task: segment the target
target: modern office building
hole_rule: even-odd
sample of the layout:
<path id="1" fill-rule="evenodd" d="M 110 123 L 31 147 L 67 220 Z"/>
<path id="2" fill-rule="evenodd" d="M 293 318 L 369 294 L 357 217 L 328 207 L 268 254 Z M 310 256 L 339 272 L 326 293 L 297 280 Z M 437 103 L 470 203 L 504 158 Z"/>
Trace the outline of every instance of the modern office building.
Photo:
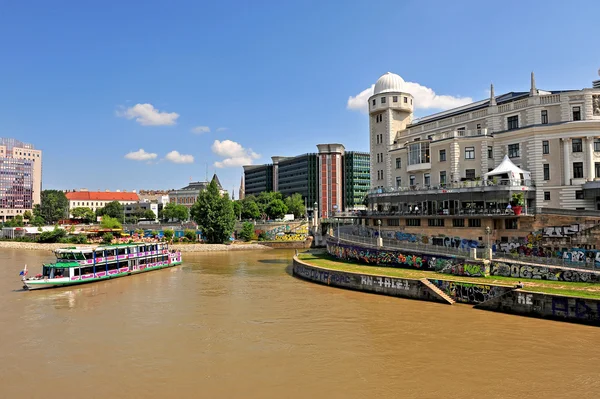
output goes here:
<path id="1" fill-rule="evenodd" d="M 134 191 L 129 192 L 125 191 L 89 191 L 86 189 L 79 189 L 81 190 L 65 192 L 65 195 L 69 203 L 69 210 L 79 207 L 86 207 L 91 209 L 95 212 L 97 209 L 102 208 L 112 201 L 117 201 L 124 206 L 134 204 L 138 202 L 139 198 L 138 194 Z"/>
<path id="2" fill-rule="evenodd" d="M 13 219 L 17 215 L 23 215 L 26 210 L 32 211 L 33 206 L 41 202 L 42 174 L 42 151 L 35 149 L 33 145 L 21 142 L 11 138 L 0 138 L 0 223 Z"/>
<path id="3" fill-rule="evenodd" d="M 227 191 L 223 189 L 223 188 L 216 174 L 215 173 L 210 181 L 196 182 L 192 182 L 187 186 L 177 190 L 170 191 L 168 194 L 170 203 L 184 205 L 189 208 L 196 202 L 200 192 L 204 191 L 208 186 L 210 182 L 215 181 L 220 193 L 223 194 Z"/>
<path id="4" fill-rule="evenodd" d="M 320 214 L 326 217 L 342 211 L 353 211 L 366 209 L 363 201 L 369 189 L 369 153 L 347 152 L 342 144 L 318 144 L 318 153 L 309 153 L 291 157 L 272 156 L 272 163 L 264 165 L 252 165 L 244 166 L 244 189 L 245 195 L 256 195 L 264 191 L 280 191 L 284 197 L 297 193 L 301 194 L 308 209 L 312 209 L 316 201 L 318 205 Z"/>

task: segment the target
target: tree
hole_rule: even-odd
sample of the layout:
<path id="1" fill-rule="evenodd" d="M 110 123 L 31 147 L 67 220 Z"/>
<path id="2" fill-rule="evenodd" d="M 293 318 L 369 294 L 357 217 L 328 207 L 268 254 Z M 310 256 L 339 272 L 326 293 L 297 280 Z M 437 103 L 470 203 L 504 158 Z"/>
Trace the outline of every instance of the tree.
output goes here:
<path id="1" fill-rule="evenodd" d="M 175 231 L 171 229 L 165 229 L 163 233 L 164 236 L 167 241 L 171 241 L 172 237 L 173 238 Z"/>
<path id="2" fill-rule="evenodd" d="M 305 214 L 305 209 L 304 202 L 302 197 L 300 193 L 295 193 L 285 199 L 285 203 L 288 209 L 288 213 L 293 213 L 295 218 L 302 218 Z"/>
<path id="3" fill-rule="evenodd" d="M 119 220 L 110 216 L 106 215 L 102 216 L 102 220 L 100 224 L 102 228 L 109 229 L 119 229 L 123 228 Z"/>
<path id="4" fill-rule="evenodd" d="M 43 190 L 41 193 L 41 204 L 34 205 L 34 216 L 40 216 L 49 224 L 54 224 L 64 218 L 68 217 L 68 201 L 63 191 L 57 190 Z"/>
<path id="5" fill-rule="evenodd" d="M 163 208 L 162 215 L 164 220 L 187 221 L 189 213 L 188 209 L 185 205 L 181 205 L 173 203 L 169 203 Z"/>
<path id="6" fill-rule="evenodd" d="M 85 223 L 89 223 L 94 220 L 95 216 L 95 215 L 92 209 L 88 207 L 76 207 L 71 210 L 71 213 L 75 219 L 81 219 Z"/>
<path id="7" fill-rule="evenodd" d="M 19 215 L 16 215 L 13 219 L 9 220 L 6 222 L 4 224 L 5 227 L 23 227 L 24 225 L 23 220 L 23 216 Z"/>
<path id="8" fill-rule="evenodd" d="M 244 199 L 242 203 L 242 219 L 250 219 L 255 220 L 260 218 L 261 213 L 257 204 L 253 197 L 248 199 Z"/>
<path id="9" fill-rule="evenodd" d="M 230 238 L 234 228 L 235 222 L 235 217 L 232 202 L 229 198 L 228 194 L 220 195 L 216 182 L 211 181 L 206 190 L 202 191 L 193 205 L 191 211 L 192 218 L 198 225 L 205 239 L 210 243 L 222 243 Z"/>
<path id="10" fill-rule="evenodd" d="M 233 204 L 234 214 L 236 217 L 237 218 L 241 218 L 242 208 L 242 201 L 240 200 L 236 201 L 233 201 Z"/>
<path id="11" fill-rule="evenodd" d="M 255 234 L 254 233 L 254 227 L 253 223 L 249 222 L 244 222 L 246 223 L 243 223 L 242 231 L 239 233 L 239 237 L 245 241 L 249 241 L 253 239 Z"/>
<path id="12" fill-rule="evenodd" d="M 96 212 L 97 216 L 109 216 L 116 219 L 120 220 L 124 220 L 124 207 L 117 201 L 112 201 L 104 206 L 103 208 L 99 208 Z"/>
<path id="13" fill-rule="evenodd" d="M 32 213 L 30 213 L 32 212 L 28 210 L 24 212 L 23 217 L 23 218 L 29 222 L 33 217 Z"/>
<path id="14" fill-rule="evenodd" d="M 287 207 L 284 202 L 280 199 L 275 199 L 269 203 L 266 210 L 267 215 L 272 219 L 277 219 L 282 218 L 287 211 Z"/>
<path id="15" fill-rule="evenodd" d="M 50 231 L 42 232 L 38 238 L 38 242 L 43 243 L 54 243 L 58 242 L 63 239 L 66 235 L 66 231 L 57 227 L 55 227 L 53 231 Z"/>
<path id="16" fill-rule="evenodd" d="M 31 219 L 31 224 L 36 227 L 41 227 L 45 225 L 45 221 L 44 221 L 43 217 L 39 216 L 34 216 L 32 220 Z"/>
<path id="17" fill-rule="evenodd" d="M 146 209 L 148 210 L 145 210 L 142 216 L 143 219 L 150 219 L 154 220 L 156 219 L 156 215 L 155 214 L 151 209 Z"/>

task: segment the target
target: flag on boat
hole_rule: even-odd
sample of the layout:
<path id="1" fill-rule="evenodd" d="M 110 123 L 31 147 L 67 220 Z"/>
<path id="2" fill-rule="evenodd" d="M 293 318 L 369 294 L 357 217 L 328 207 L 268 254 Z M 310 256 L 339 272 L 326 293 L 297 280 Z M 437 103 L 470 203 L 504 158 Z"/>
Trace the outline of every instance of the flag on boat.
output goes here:
<path id="1" fill-rule="evenodd" d="M 23 270 L 21 271 L 19 275 L 24 276 L 26 276 L 28 272 L 27 269 L 27 265 L 25 265 Z"/>

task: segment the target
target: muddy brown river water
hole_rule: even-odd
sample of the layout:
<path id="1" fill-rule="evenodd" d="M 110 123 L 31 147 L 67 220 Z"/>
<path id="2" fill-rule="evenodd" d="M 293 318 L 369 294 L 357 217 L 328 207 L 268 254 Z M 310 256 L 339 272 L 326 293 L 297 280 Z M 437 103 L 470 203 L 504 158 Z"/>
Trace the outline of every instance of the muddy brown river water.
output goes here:
<path id="1" fill-rule="evenodd" d="M 452 306 L 366 294 L 317 285 L 290 277 L 291 251 L 258 251 L 184 254 L 184 266 L 77 287 L 22 292 L 18 274 L 26 262 L 31 274 L 40 270 L 41 263 L 53 260 L 50 252 L 0 250 L 0 266 L 3 277 L 0 281 L 0 398 L 455 398 L 600 398 L 600 328 L 479 311 L 464 305 Z"/>

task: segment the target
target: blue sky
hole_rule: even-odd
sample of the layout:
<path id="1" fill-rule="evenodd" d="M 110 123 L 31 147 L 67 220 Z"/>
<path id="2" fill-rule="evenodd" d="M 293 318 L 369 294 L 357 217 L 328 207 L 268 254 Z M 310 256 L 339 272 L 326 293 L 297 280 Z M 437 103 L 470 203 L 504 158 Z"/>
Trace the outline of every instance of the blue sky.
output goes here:
<path id="1" fill-rule="evenodd" d="M 491 81 L 499 93 L 529 89 L 529 73 L 535 70 L 538 88 L 549 90 L 589 88 L 600 66 L 597 19 L 600 9 L 598 0 L 572 2 L 556 1 L 451 2 L 441 1 L 305 1 L 301 2 L 179 1 L 0 1 L 0 135 L 28 142 L 43 150 L 43 188 L 138 189 L 178 188 L 216 172 L 227 190 L 238 189 L 243 162 L 266 163 L 274 155 L 293 155 L 316 151 L 317 143 L 340 142 L 349 150 L 368 150 L 368 117 L 347 101 L 369 88 L 381 74 L 391 70 L 416 86 L 427 97 L 429 88 L 442 97 L 425 98 L 431 108 L 417 110 L 418 117 L 439 111 L 436 107 L 485 98 Z"/>

